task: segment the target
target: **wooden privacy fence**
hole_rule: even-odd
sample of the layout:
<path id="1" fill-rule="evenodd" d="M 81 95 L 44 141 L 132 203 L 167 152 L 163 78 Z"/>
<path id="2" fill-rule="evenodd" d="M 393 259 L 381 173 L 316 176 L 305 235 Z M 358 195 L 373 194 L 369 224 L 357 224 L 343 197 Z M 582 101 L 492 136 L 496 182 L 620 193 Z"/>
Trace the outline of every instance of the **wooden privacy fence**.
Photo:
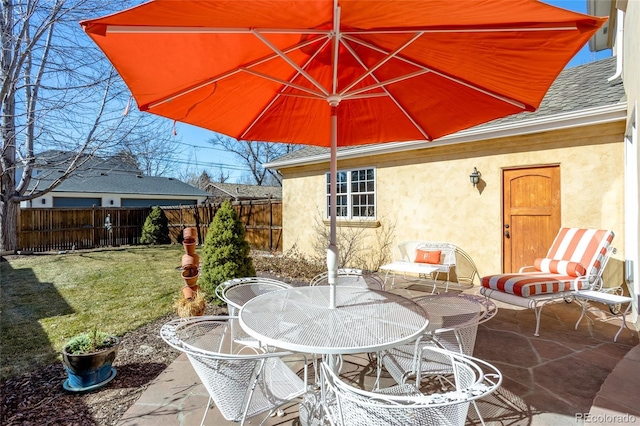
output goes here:
<path id="1" fill-rule="evenodd" d="M 253 249 L 271 251 L 282 251 L 282 200 L 266 200 L 237 201 L 232 204 L 245 228 L 246 232 L 245 239 Z M 220 203 L 206 205 L 192 206 L 162 207 L 169 222 L 170 236 L 173 242 L 179 242 L 182 229 L 186 227 L 193 227 L 197 228 L 199 244 L 203 243 L 207 233 L 209 225 L 220 207 Z"/>
<path id="2" fill-rule="evenodd" d="M 92 208 L 21 208 L 18 225 L 18 244 L 19 250 L 39 252 L 57 250 L 85 249 L 110 246 L 139 244 L 143 224 L 151 209 L 147 208 L 111 208 L 96 207 Z"/>
<path id="3" fill-rule="evenodd" d="M 18 250 L 39 252 L 57 250 L 85 249 L 111 246 L 139 244 L 143 225 L 152 208 L 117 208 L 96 207 L 88 208 L 21 208 L 18 224 Z M 282 200 L 253 200 L 232 203 L 246 229 L 246 239 L 254 250 L 282 251 Z M 171 242 L 178 243 L 183 227 L 197 227 L 199 244 L 203 243 L 210 224 L 221 204 L 161 207 L 168 219 Z"/>

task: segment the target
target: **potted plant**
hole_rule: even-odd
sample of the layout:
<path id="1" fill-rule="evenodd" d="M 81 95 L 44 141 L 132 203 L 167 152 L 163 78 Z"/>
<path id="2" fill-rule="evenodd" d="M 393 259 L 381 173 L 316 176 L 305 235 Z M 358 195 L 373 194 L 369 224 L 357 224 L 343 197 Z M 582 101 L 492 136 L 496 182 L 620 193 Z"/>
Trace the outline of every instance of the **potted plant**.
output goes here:
<path id="1" fill-rule="evenodd" d="M 116 370 L 112 366 L 120 345 L 120 339 L 114 335 L 101 331 L 93 330 L 75 336 L 66 343 L 62 350 L 63 362 L 68 378 L 63 385 L 66 390 L 78 392 L 93 390 L 106 384 L 116 376 Z"/>

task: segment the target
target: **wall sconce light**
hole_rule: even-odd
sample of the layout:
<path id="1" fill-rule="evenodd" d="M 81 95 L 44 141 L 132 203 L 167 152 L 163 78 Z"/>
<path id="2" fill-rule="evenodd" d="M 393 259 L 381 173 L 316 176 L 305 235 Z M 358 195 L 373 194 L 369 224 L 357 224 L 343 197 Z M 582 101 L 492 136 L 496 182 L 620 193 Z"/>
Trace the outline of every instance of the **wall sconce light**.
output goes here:
<path id="1" fill-rule="evenodd" d="M 109 200 L 109 204 L 112 205 L 114 204 L 114 200 L 110 199 L 112 200 Z"/>
<path id="2" fill-rule="evenodd" d="M 469 176 L 470 181 L 473 185 L 474 187 L 480 182 L 480 178 L 481 174 L 477 169 L 478 168 L 474 167 L 473 171 Z"/>

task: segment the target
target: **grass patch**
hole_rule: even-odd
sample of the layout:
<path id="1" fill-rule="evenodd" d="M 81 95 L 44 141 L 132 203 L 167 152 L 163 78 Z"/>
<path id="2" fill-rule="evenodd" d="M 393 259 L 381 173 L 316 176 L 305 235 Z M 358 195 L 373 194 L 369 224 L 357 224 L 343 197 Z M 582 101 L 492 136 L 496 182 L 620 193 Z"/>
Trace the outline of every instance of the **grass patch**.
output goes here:
<path id="1" fill-rule="evenodd" d="M 120 336 L 171 312 L 175 312 L 174 303 L 178 299 L 183 282 L 178 268 L 183 252 L 182 245 L 139 247 L 57 255 L 38 255 L 16 258 L 0 264 L 1 285 L 0 312 L 0 378 L 5 379 L 53 363 L 60 359 L 60 351 L 67 340 L 77 334 L 93 329 L 101 330 Z"/>

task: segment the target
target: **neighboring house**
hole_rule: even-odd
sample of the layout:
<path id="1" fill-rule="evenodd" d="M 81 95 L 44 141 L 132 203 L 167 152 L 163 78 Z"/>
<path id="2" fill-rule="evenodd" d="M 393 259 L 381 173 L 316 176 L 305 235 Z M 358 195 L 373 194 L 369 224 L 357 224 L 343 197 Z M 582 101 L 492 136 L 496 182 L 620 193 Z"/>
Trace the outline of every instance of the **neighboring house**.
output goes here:
<path id="1" fill-rule="evenodd" d="M 393 242 L 418 239 L 454 243 L 470 254 L 482 275 L 514 270 L 545 253 L 560 226 L 612 229 L 616 235 L 614 243 L 618 250 L 604 276 L 609 286 L 622 284 L 625 255 L 630 238 L 637 244 L 638 234 L 628 234 L 625 224 L 625 131 L 629 130 L 628 115 L 630 93 L 624 94 L 628 81 L 640 75 L 635 61 L 623 83 L 620 77 L 607 81 L 617 71 L 614 57 L 564 70 L 551 88 L 538 111 L 510 116 L 430 142 L 418 141 L 348 147 L 338 150 L 339 219 L 338 227 L 362 228 L 368 239 L 366 245 L 375 249 L 385 228 L 392 231 Z M 283 176 L 283 250 L 295 246 L 303 252 L 312 253 L 318 237 L 317 224 L 319 218 L 326 222 L 329 151 L 323 148 L 308 147 L 269 163 L 266 167 L 278 169 Z M 477 169 L 481 179 L 477 186 L 470 184 L 470 174 Z M 637 212 L 638 186 L 626 200 L 634 199 Z M 629 2 L 629 9 L 640 7 L 640 2 Z"/>
<path id="2" fill-rule="evenodd" d="M 213 201 L 221 201 L 229 199 L 235 201 L 252 200 L 275 199 L 282 199 L 282 187 L 278 186 L 263 186 L 242 184 L 224 183 L 212 182 L 207 185 L 205 189 Z"/>
<path id="3" fill-rule="evenodd" d="M 178 205 L 193 205 L 203 203 L 210 194 L 173 178 L 146 176 L 134 165 L 127 162 L 125 158 L 115 156 L 106 158 L 94 157 L 89 160 L 53 190 L 40 197 L 21 203 L 21 207 L 55 208 L 70 207 L 140 207 Z M 63 172 L 73 154 L 57 151 L 47 151 L 38 156 L 29 190 L 45 188 Z"/>

